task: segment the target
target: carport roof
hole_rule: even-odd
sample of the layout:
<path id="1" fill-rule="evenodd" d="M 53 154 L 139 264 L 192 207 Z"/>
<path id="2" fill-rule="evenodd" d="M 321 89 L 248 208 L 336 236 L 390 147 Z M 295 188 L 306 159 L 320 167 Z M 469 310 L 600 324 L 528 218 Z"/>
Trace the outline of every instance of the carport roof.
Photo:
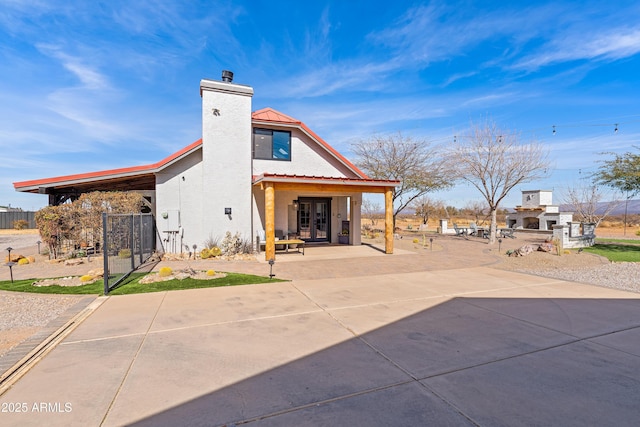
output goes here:
<path id="1" fill-rule="evenodd" d="M 188 146 L 158 162 L 153 164 L 106 170 L 93 172 L 69 175 L 19 182 L 14 182 L 14 187 L 17 191 L 35 193 L 50 194 L 53 188 L 57 191 L 73 190 L 80 193 L 87 191 L 113 191 L 134 189 L 139 190 L 155 190 L 155 173 L 170 165 L 201 147 L 203 139 L 199 139 Z"/>

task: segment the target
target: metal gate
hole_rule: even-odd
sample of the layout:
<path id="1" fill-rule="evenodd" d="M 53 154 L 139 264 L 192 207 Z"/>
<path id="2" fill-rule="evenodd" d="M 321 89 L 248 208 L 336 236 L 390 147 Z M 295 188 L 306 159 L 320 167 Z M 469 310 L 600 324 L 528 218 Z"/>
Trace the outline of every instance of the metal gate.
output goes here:
<path id="1" fill-rule="evenodd" d="M 105 295 L 149 259 L 156 249 L 156 241 L 155 222 L 152 214 L 109 214 L 103 213 L 103 243 L 104 265 L 104 291 Z"/>

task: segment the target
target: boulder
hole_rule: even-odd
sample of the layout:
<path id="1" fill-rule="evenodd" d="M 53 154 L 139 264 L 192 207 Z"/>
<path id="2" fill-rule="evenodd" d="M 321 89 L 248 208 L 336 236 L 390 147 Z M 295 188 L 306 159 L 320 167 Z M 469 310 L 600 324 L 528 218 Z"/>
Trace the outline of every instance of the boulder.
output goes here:
<path id="1" fill-rule="evenodd" d="M 95 269 L 89 270 L 87 273 L 87 275 L 95 278 L 102 277 L 104 276 L 104 269 L 102 268 L 97 268 Z"/>
<path id="2" fill-rule="evenodd" d="M 74 259 L 69 259 L 64 261 L 64 265 L 68 266 L 72 266 L 79 265 L 84 263 L 83 259 L 79 258 L 72 258 Z"/>
<path id="3" fill-rule="evenodd" d="M 554 245 L 551 243 L 546 242 L 539 245 L 537 250 L 543 252 L 547 252 L 549 253 L 554 251 Z"/>
<path id="4" fill-rule="evenodd" d="M 511 257 L 525 256 L 527 255 L 534 252 L 533 246 L 529 245 L 523 245 L 523 246 L 515 250 L 508 255 Z"/>

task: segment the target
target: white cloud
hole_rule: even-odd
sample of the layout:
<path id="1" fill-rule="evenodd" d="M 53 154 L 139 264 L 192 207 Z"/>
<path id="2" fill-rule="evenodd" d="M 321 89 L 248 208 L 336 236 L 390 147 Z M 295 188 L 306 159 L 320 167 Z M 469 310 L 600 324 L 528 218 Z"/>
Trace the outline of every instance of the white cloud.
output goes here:
<path id="1" fill-rule="evenodd" d="M 640 27 L 616 29 L 608 32 L 587 32 L 581 31 L 568 33 L 547 43 L 539 49 L 537 53 L 525 57 L 513 65 L 515 69 L 537 70 L 542 67 L 575 60 L 607 60 L 611 61 L 633 56 L 640 53 Z"/>

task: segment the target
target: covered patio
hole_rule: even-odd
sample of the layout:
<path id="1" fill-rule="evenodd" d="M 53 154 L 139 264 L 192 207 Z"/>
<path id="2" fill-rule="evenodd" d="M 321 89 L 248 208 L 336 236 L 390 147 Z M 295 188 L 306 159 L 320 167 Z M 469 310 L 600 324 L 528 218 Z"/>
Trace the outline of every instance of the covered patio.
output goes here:
<path id="1" fill-rule="evenodd" d="M 384 194 L 385 206 L 385 254 L 393 254 L 393 193 L 395 186 L 399 185 L 400 181 L 346 178 L 337 178 L 270 174 L 263 174 L 254 178 L 253 186 L 256 193 L 260 193 L 264 198 L 263 222 L 266 240 L 265 249 L 265 260 L 275 260 L 276 254 L 276 202 L 277 194 L 285 193 L 288 195 L 285 200 L 291 199 L 295 202 L 305 196 L 352 196 L 348 211 L 350 228 L 349 232 L 352 236 L 357 233 L 359 238 L 361 218 L 360 220 L 361 197 L 362 193 L 373 193 Z M 350 244 L 355 244 L 353 239 Z"/>

